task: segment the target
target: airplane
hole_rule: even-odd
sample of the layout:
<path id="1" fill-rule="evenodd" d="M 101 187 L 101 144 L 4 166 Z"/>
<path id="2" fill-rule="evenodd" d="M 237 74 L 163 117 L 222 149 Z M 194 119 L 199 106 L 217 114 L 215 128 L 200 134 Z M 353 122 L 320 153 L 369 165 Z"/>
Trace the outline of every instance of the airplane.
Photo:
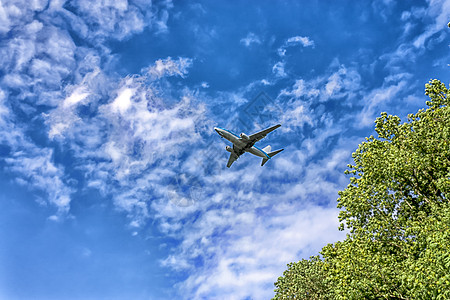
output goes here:
<path id="1" fill-rule="evenodd" d="M 248 152 L 252 154 L 263 158 L 261 165 L 262 166 L 270 159 L 275 155 L 284 150 L 282 149 L 271 152 L 271 147 L 270 145 L 262 149 L 261 149 L 254 145 L 257 142 L 264 138 L 267 134 L 280 127 L 282 124 L 279 124 L 248 136 L 242 132 L 239 136 L 230 131 L 219 127 L 214 127 L 214 129 L 221 137 L 226 139 L 233 143 L 233 147 L 226 146 L 226 150 L 231 153 L 227 165 L 229 169 L 235 160 L 236 161 L 243 153 Z"/>

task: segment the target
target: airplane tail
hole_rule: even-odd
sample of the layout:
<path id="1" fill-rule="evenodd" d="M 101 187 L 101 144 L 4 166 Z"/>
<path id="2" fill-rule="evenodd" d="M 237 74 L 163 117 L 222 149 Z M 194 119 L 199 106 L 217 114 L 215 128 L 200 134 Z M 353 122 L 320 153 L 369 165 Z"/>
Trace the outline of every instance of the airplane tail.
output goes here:
<path id="1" fill-rule="evenodd" d="M 281 150 L 272 151 L 274 152 L 267 153 L 267 155 L 271 158 L 280 152 L 284 150 L 285 149 L 279 149 Z M 270 159 L 268 158 L 263 158 L 261 165 L 262 166 Z M 270 151 L 270 146 L 268 146 L 262 150 L 266 150 L 264 149 L 269 148 L 268 150 Z"/>
<path id="2" fill-rule="evenodd" d="M 264 148 L 262 150 L 267 153 L 271 152 L 271 146 L 269 145 Z"/>

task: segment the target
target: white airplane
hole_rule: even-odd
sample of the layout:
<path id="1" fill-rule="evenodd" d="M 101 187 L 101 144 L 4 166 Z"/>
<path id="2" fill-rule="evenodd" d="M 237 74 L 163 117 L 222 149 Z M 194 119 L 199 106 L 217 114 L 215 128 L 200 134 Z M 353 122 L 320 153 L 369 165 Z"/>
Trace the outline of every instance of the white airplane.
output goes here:
<path id="1" fill-rule="evenodd" d="M 232 163 L 238 159 L 243 153 L 248 152 L 255 155 L 263 158 L 261 165 L 262 166 L 272 157 L 285 149 L 282 149 L 271 152 L 271 147 L 270 145 L 262 149 L 261 149 L 253 145 L 257 142 L 265 137 L 269 133 L 281 126 L 281 124 L 279 124 L 248 136 L 246 134 L 242 133 L 238 136 L 230 131 L 222 128 L 214 127 L 214 130 L 223 138 L 225 138 L 230 141 L 234 147 L 226 146 L 226 150 L 231 153 L 227 165 L 228 169 L 232 164 Z"/>

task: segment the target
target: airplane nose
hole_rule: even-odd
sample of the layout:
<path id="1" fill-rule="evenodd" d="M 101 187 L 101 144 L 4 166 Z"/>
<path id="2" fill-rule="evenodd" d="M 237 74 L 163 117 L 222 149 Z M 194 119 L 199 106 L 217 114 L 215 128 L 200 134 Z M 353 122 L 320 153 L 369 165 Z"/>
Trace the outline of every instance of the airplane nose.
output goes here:
<path id="1" fill-rule="evenodd" d="M 214 130 L 222 137 L 223 137 L 222 130 L 219 129 L 221 128 L 214 127 Z"/>

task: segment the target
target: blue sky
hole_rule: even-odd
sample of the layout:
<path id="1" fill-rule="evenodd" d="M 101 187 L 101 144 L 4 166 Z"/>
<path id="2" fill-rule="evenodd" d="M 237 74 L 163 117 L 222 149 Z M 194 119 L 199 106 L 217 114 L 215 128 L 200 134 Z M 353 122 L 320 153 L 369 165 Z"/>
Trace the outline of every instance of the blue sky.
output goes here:
<path id="1" fill-rule="evenodd" d="M 383 111 L 403 117 L 425 106 L 424 84 L 435 77 L 449 84 L 449 41 L 450 1 L 202 1 L 125 1 L 5 0 L 0 5 L 0 299 L 267 299 L 273 296 L 273 284 L 289 262 L 314 255 L 326 244 L 343 238 L 346 234 L 337 230 L 336 194 L 349 183 L 344 171 L 357 145 L 373 132 L 375 118 Z M 226 144 L 213 130 L 214 125 L 249 134 L 278 123 L 283 125 L 258 144 L 286 150 L 260 168 L 260 159 L 246 154 L 227 170 Z"/>

